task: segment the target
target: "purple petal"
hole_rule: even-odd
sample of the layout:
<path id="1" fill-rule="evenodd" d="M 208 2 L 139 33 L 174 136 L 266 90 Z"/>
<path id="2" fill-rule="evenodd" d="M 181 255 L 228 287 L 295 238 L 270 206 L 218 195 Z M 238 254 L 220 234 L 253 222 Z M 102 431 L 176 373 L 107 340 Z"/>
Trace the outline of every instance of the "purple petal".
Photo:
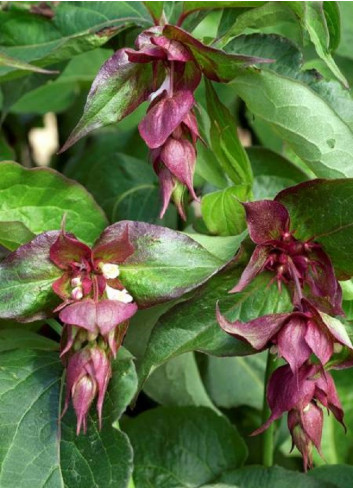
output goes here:
<path id="1" fill-rule="evenodd" d="M 135 303 L 130 303 L 126 304 L 119 301 L 104 299 L 96 303 L 93 299 L 87 299 L 68 306 L 60 312 L 59 317 L 64 323 L 76 326 L 81 327 L 91 332 L 98 332 L 98 329 L 102 335 L 106 335 L 119 324 L 133 316 L 137 312 L 137 307 Z"/>
<path id="2" fill-rule="evenodd" d="M 75 263 L 81 263 L 83 260 L 90 261 L 91 257 L 91 249 L 83 243 L 78 240 L 74 237 L 69 235 L 64 232 L 61 232 L 57 239 L 53 244 L 50 249 L 50 259 L 60 268 L 65 270 L 70 268 L 71 265 Z"/>
<path id="3" fill-rule="evenodd" d="M 163 218 L 164 215 L 169 205 L 170 201 L 175 185 L 173 177 L 171 173 L 163 164 L 158 164 L 159 168 L 157 172 L 160 184 L 160 189 L 162 201 L 162 207 L 159 218 Z M 156 168 L 155 164 L 153 168 Z"/>
<path id="4" fill-rule="evenodd" d="M 282 234 L 289 230 L 290 218 L 287 209 L 281 204 L 277 202 L 269 200 L 262 200 L 262 201 L 243 203 L 246 213 L 246 217 L 250 238 L 257 244 L 263 244 L 269 241 L 281 238 Z"/>
<path id="5" fill-rule="evenodd" d="M 132 49 L 124 49 L 127 55 L 130 62 L 135 63 L 146 63 L 158 60 L 163 60 L 167 59 L 167 56 L 163 49 L 156 46 L 151 45 L 143 47 L 140 51 L 136 51 Z"/>
<path id="6" fill-rule="evenodd" d="M 86 433 L 87 416 L 88 412 L 96 394 L 96 386 L 94 381 L 89 375 L 85 375 L 76 383 L 73 389 L 72 396 L 72 401 L 77 418 L 77 427 L 76 434 L 79 435 L 82 425 L 84 433 Z"/>
<path id="7" fill-rule="evenodd" d="M 321 404 L 327 408 L 333 413 L 335 417 L 343 426 L 346 429 L 345 425 L 343 421 L 344 414 L 341 403 L 339 399 L 333 379 L 329 373 L 325 372 L 320 378 L 316 380 L 316 385 L 315 396 Z"/>
<path id="8" fill-rule="evenodd" d="M 193 177 L 196 161 L 196 152 L 192 143 L 185 139 L 176 139 L 172 137 L 169 137 L 163 146 L 160 157 L 162 161 L 165 165 L 176 178 L 188 188 L 194 200 L 198 200 L 193 187 Z"/>
<path id="9" fill-rule="evenodd" d="M 333 342 L 328 331 L 326 327 L 322 328 L 321 325 L 312 320 L 307 320 L 307 330 L 305 336 L 305 340 L 311 350 L 316 356 L 320 361 L 322 365 L 325 365 L 333 354 Z"/>
<path id="10" fill-rule="evenodd" d="M 142 137 L 151 149 L 160 147 L 181 123 L 193 106 L 195 102 L 194 96 L 191 91 L 179 91 L 170 96 L 166 95 L 153 105 L 139 125 L 139 130 Z"/>
<path id="11" fill-rule="evenodd" d="M 320 453 L 321 447 L 321 442 L 323 423 L 323 414 L 322 409 L 313 403 L 309 403 L 301 412 L 303 428 L 308 437 Z"/>
<path id="12" fill-rule="evenodd" d="M 296 373 L 301 366 L 308 360 L 311 354 L 311 348 L 307 344 L 305 340 L 305 336 L 307 328 L 307 322 L 304 316 L 296 313 L 291 314 L 289 319 L 279 332 L 277 338 L 279 353 L 289 364 L 293 372 Z"/>
<path id="13" fill-rule="evenodd" d="M 94 378 L 97 384 L 98 389 L 97 408 L 98 417 L 100 430 L 102 426 L 102 412 L 104 400 L 109 381 L 112 375 L 110 361 L 104 351 L 97 347 L 90 350 L 91 355 L 91 359 L 94 372 Z"/>
<path id="14" fill-rule="evenodd" d="M 268 246 L 257 245 L 251 257 L 249 262 L 243 272 L 237 285 L 228 292 L 232 293 L 241 292 L 258 274 L 262 272 L 265 267 L 268 258 L 271 250 Z"/>
<path id="15" fill-rule="evenodd" d="M 177 41 L 171 40 L 163 36 L 155 37 L 151 38 L 151 42 L 157 46 L 162 47 L 169 61 L 178 61 L 182 62 L 193 61 L 194 59 L 192 55 L 186 46 L 181 43 Z"/>
<path id="16" fill-rule="evenodd" d="M 230 322 L 222 315 L 217 304 L 216 311 L 217 320 L 222 329 L 229 334 L 235 337 L 247 341 L 251 346 L 257 350 L 261 350 L 267 346 L 271 341 L 271 340 L 282 327 L 283 323 L 288 318 L 288 314 L 277 314 L 267 315 L 245 323 L 238 321 Z"/>
<path id="17" fill-rule="evenodd" d="M 175 91 L 185 90 L 189 91 L 194 92 L 198 86 L 200 82 L 202 77 L 202 73 L 196 64 L 192 62 L 186 63 L 174 62 L 174 85 Z"/>
<path id="18" fill-rule="evenodd" d="M 104 231 L 96 243 L 93 249 L 93 255 L 95 262 L 102 261 L 106 263 L 122 263 L 135 251 L 129 239 L 128 225 L 126 226 L 123 232 L 118 236 L 110 236 L 109 227 Z"/>

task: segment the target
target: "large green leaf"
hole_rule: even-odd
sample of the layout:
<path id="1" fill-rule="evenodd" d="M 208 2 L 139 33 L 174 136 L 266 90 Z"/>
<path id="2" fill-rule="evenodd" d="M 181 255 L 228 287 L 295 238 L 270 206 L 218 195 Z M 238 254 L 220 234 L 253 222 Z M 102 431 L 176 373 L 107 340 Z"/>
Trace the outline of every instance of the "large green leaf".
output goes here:
<path id="1" fill-rule="evenodd" d="M 29 242 L 36 235 L 30 231 L 22 222 L 16 221 L 12 221 L 8 222 L 3 220 L 0 224 L 0 244 L 5 248 L 12 251 L 16 249 L 24 243 Z"/>
<path id="2" fill-rule="evenodd" d="M 58 438 L 59 393 L 62 370 L 57 353 L 37 352 L 22 350 L 16 350 L 8 352 L 1 353 L 0 386 L 0 432 L 1 436 L 0 453 L 0 487 L 63 487 L 63 478 L 60 466 Z"/>
<path id="3" fill-rule="evenodd" d="M 168 406 L 202 406 L 216 409 L 209 397 L 204 387 L 194 355 L 191 351 L 170 360 L 155 370 L 148 379 L 144 385 L 144 391 L 147 395 L 160 404 Z"/>
<path id="4" fill-rule="evenodd" d="M 254 181 L 253 192 L 256 200 L 267 199 L 272 199 L 283 189 L 294 185 L 307 179 L 305 173 L 299 169 L 288 160 L 282 156 L 266 148 L 253 146 L 246 149 L 251 162 L 254 176 Z"/>
<path id="5" fill-rule="evenodd" d="M 316 477 L 316 474 L 309 478 L 309 475 L 298 472 L 288 470 L 282 467 L 276 466 L 268 468 L 255 465 L 246 467 L 233 471 L 223 473 L 218 482 L 221 488 L 223 483 L 228 487 L 233 487 L 252 488 L 256 487 L 267 488 L 306 488 L 315 487 L 319 488 L 324 487 L 332 487 Z"/>
<path id="6" fill-rule="evenodd" d="M 26 350 L 22 349 L 1 353 L 0 388 L 0 430 L 1 434 L 0 457 L 0 482 L 2 487 L 126 487 L 132 470 L 132 450 L 125 434 L 111 427 L 114 417 L 114 396 L 107 395 L 103 416 L 103 429 L 99 432 L 95 414 L 89 417 L 88 435 L 76 436 L 76 420 L 71 408 L 61 422 L 61 434 L 58 421 L 60 410 L 60 387 L 62 376 L 62 369 L 57 353 Z M 131 374 L 126 370 L 118 382 L 125 400 L 130 400 L 130 395 L 126 397 L 127 387 Z M 120 351 L 114 369 L 119 370 Z"/>
<path id="7" fill-rule="evenodd" d="M 223 358 L 209 357 L 204 376 L 205 386 L 211 398 L 216 405 L 223 408 L 232 408 L 244 405 L 250 406 L 258 409 L 262 409 L 264 390 L 264 379 L 267 353 L 264 352 L 259 354 L 246 357 Z"/>
<path id="8" fill-rule="evenodd" d="M 101 244 L 109 242 L 122 234 L 128 226 L 129 238 L 134 248 L 134 252 L 125 262 L 120 265 L 120 277 L 124 285 L 131 293 L 140 307 L 148 307 L 157 303 L 179 297 L 203 283 L 224 265 L 224 261 L 211 254 L 199 244 L 184 234 L 170 229 L 140 222 L 126 221 L 121 222 L 111 226 L 103 233 L 100 239 Z"/>
<path id="9" fill-rule="evenodd" d="M 83 2 L 77 1 L 73 2 L 63 1 L 58 6 L 54 6 L 55 12 L 53 19 L 49 19 L 26 10 L 17 10 L 13 9 L 0 11 L 0 43 L 2 51 L 8 56 L 28 62 L 35 62 L 39 65 L 43 66 L 71 58 L 76 55 L 103 45 L 112 37 L 123 29 L 136 25 L 145 26 L 151 25 L 152 20 L 142 2 L 114 2 L 103 1 Z M 0 76 L 9 78 L 18 74 L 13 72 L 17 68 L 3 67 L 0 71 Z"/>
<path id="10" fill-rule="evenodd" d="M 239 95 L 246 103 L 253 114 L 266 122 L 291 146 L 294 151 L 310 168 L 317 176 L 333 178 L 353 175 L 353 139 L 351 130 L 324 100 L 303 84 L 271 72 L 254 72 L 238 76 L 232 84 Z"/>
<path id="11" fill-rule="evenodd" d="M 128 434 L 134 449 L 135 466 L 134 471 L 134 481 L 137 487 L 199 487 L 204 485 L 208 486 L 218 479 L 224 471 L 233 469 L 242 465 L 247 455 L 246 445 L 236 430 L 226 418 L 215 413 L 211 409 L 198 407 L 170 408 L 151 409 L 134 419 L 127 420 L 123 425 Z"/>
<path id="12" fill-rule="evenodd" d="M 283 191 L 275 198 L 284 204 L 290 212 L 292 229 L 296 229 L 296 234 L 299 238 L 306 239 L 313 238 L 322 244 L 332 260 L 337 272 L 345 276 L 353 275 L 353 264 L 352 260 L 353 250 L 353 215 L 351 207 L 353 203 L 353 179 L 340 179 L 336 180 L 312 180 Z"/>
<path id="13" fill-rule="evenodd" d="M 351 487 L 353 478 L 353 467 L 350 465 L 339 464 L 335 465 L 327 465 L 315 468 L 309 472 L 309 475 L 326 483 L 335 487 L 346 488 Z"/>
<path id="14" fill-rule="evenodd" d="M 202 216 L 210 233 L 221 236 L 231 236 L 238 235 L 246 229 L 245 212 L 241 202 L 250 200 L 249 195 L 249 188 L 244 185 L 235 185 L 228 188 L 207 194 L 203 196 L 201 206 Z"/>
<path id="15" fill-rule="evenodd" d="M 240 141 L 237 135 L 237 130 L 234 119 L 227 107 L 222 104 L 210 82 L 206 80 L 206 91 L 207 109 L 211 124 L 210 129 L 210 139 L 213 152 L 225 172 L 235 184 L 247 185 L 252 183 L 252 175 L 251 166 L 247 154 Z"/>
<path id="16" fill-rule="evenodd" d="M 217 300 L 220 300 L 220 310 L 232 321 L 236 319 L 246 321 L 265 314 L 287 311 L 291 309 L 290 298 L 285 290 L 280 296 L 276 285 L 267 287 L 270 277 L 266 274 L 257 277 L 244 292 L 234 295 L 229 295 L 228 291 L 235 285 L 240 275 L 240 269 L 236 268 L 219 274 L 208 282 L 206 286 L 199 290 L 191 300 L 175 306 L 162 317 L 152 331 L 145 353 L 138 367 L 138 372 L 141 386 L 153 369 L 170 359 L 186 352 L 195 350 L 218 356 L 239 356 L 251 354 L 253 350 L 246 344 L 228 335 L 222 331 L 216 320 L 215 306 Z"/>
<path id="17" fill-rule="evenodd" d="M 27 329 L 14 328 L 10 328 L 10 324 L 9 327 L 0 329 L 0 352 L 11 350 L 19 348 L 24 349 L 34 349 L 51 351 L 54 350 L 59 351 L 59 343 L 53 340 L 41 335 Z"/>
<path id="18" fill-rule="evenodd" d="M 1 176 L 0 187 L 0 222 L 14 223 L 10 226 L 16 226 L 16 234 L 15 243 L 11 243 L 12 237 L 8 238 L 10 249 L 14 249 L 14 244 L 22 244 L 28 240 L 28 233 L 23 231 L 25 225 L 30 233 L 38 234 L 48 230 L 58 229 L 65 214 L 67 230 L 72 232 L 80 239 L 90 244 L 94 241 L 107 224 L 104 214 L 87 191 L 80 185 L 73 181 L 68 179 L 51 169 L 33 169 L 29 170 L 13 162 L 1 162 L 0 167 Z M 22 223 L 21 230 L 16 222 Z M 4 238 L 1 244 L 6 245 Z"/>

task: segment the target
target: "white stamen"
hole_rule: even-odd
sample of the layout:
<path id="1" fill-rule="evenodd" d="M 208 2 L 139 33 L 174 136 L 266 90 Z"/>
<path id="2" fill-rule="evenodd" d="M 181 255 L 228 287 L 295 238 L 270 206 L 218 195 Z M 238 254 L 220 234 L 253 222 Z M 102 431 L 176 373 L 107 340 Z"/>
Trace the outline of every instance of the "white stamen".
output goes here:
<path id="1" fill-rule="evenodd" d="M 71 295 L 71 296 L 74 300 L 78 300 L 82 299 L 83 295 L 83 292 L 81 287 L 76 287 L 72 290 Z"/>
<path id="2" fill-rule="evenodd" d="M 311 406 L 310 402 L 309 404 L 307 404 L 303 410 L 303 412 L 308 412 L 310 410 Z"/>
<path id="3" fill-rule="evenodd" d="M 107 285 L 106 288 L 106 292 L 108 299 L 112 300 L 116 300 L 127 304 L 128 303 L 133 302 L 133 297 L 128 293 L 126 289 L 121 290 L 115 289 Z"/>
<path id="4" fill-rule="evenodd" d="M 114 279 L 118 277 L 120 273 L 119 266 L 115 264 L 107 263 L 105 263 L 100 266 L 100 267 L 102 271 L 104 278 L 109 279 Z"/>

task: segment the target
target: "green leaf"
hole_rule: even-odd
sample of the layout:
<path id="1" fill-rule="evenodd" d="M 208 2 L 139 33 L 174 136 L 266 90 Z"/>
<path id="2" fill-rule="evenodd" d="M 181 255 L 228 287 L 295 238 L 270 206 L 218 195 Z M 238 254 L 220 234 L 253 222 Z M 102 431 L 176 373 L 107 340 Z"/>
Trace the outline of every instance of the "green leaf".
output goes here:
<path id="1" fill-rule="evenodd" d="M 30 242 L 22 246 L 3 260 L 0 264 L 0 317 L 5 319 L 14 318 L 17 320 L 28 321 L 44 318 L 52 314 L 53 309 L 59 304 L 59 299 L 54 293 L 52 289 L 52 283 L 62 275 L 62 271 L 51 262 L 49 258 L 49 253 L 50 247 L 54 242 L 58 236 L 58 232 L 49 232 L 40 235 Z"/>
<path id="2" fill-rule="evenodd" d="M 308 475 L 325 482 L 334 487 L 347 488 L 351 487 L 352 483 L 353 475 L 353 467 L 350 465 L 338 464 L 340 465 L 327 465 L 315 468 L 308 473 Z"/>
<path id="3" fill-rule="evenodd" d="M 208 408 L 192 407 L 175 408 L 170 407 L 150 410 L 133 419 L 127 421 L 124 425 L 133 445 L 135 457 L 134 481 L 137 487 L 198 487 L 211 484 L 220 477 L 223 472 L 241 466 L 247 455 L 246 445 L 236 430 L 225 417 L 218 415 Z"/>
<path id="4" fill-rule="evenodd" d="M 335 53 L 338 54 L 349 59 L 353 59 L 353 54 L 351 48 L 353 40 L 353 29 L 352 31 L 353 23 L 353 4 L 350 2 L 340 2 L 339 6 L 341 21 L 341 41 Z"/>
<path id="5" fill-rule="evenodd" d="M 253 407 L 260 410 L 262 408 L 264 391 L 264 379 L 267 353 L 263 352 L 258 354 L 246 357 L 223 358 L 209 357 L 204 377 L 205 386 L 212 400 L 217 406 L 228 409 L 244 405 Z"/>
<path id="6" fill-rule="evenodd" d="M 0 398 L 1 402 L 0 419 L 0 435 L 1 439 L 0 456 L 0 486 L 5 487 L 63 487 L 64 483 L 60 466 L 59 453 L 58 425 L 60 380 L 62 369 L 57 353 L 20 350 L 1 353 L 0 386 Z"/>
<path id="7" fill-rule="evenodd" d="M 170 406 L 202 406 L 217 410 L 209 397 L 204 387 L 194 355 L 191 351 L 170 360 L 155 370 L 148 379 L 144 385 L 144 392 L 155 401 L 163 405 Z"/>
<path id="8" fill-rule="evenodd" d="M 353 179 L 340 179 L 336 180 L 315 180 L 304 183 L 283 191 L 275 198 L 287 207 L 291 217 L 291 227 L 296 230 L 296 236 L 301 239 L 313 238 L 322 244 L 332 261 L 338 274 L 346 278 L 353 275 L 353 264 L 352 260 L 353 250 L 353 236 L 352 232 L 353 222 L 351 205 L 353 190 Z"/>
<path id="9" fill-rule="evenodd" d="M 329 47 L 330 51 L 335 51 L 340 44 L 341 32 L 341 18 L 339 5 L 337 1 L 326 1 L 322 3 L 326 22 L 329 34 Z"/>
<path id="10" fill-rule="evenodd" d="M 87 435 L 76 436 L 76 420 L 72 409 L 64 416 L 60 428 L 58 418 L 61 410 L 60 403 L 60 387 L 62 375 L 62 367 L 57 353 L 21 349 L 1 353 L 0 388 L 1 409 L 0 414 L 0 433 L 1 437 L 0 458 L 0 485 L 4 487 L 127 487 L 132 469 L 132 450 L 126 435 L 112 427 L 115 406 L 109 393 L 106 398 L 103 414 L 103 428 L 99 432 L 96 415 L 89 416 Z M 131 374 L 126 371 L 125 379 L 122 375 L 119 380 L 123 395 L 126 401 L 126 384 Z M 120 352 L 115 367 L 119 370 Z"/>
<path id="11" fill-rule="evenodd" d="M 207 194 L 203 196 L 201 206 L 202 216 L 209 231 L 213 234 L 223 236 L 230 236 L 237 235 L 246 229 L 245 212 L 241 202 L 249 200 L 249 190 L 248 186 L 242 185 L 237 185 L 228 188 Z"/>
<path id="12" fill-rule="evenodd" d="M 48 70 L 38 67 L 17 59 L 13 58 L 10 57 L 5 54 L 0 52 L 0 69 L 2 66 L 14 68 L 21 70 L 30 71 L 45 74 L 50 74 L 57 73 L 56 71 Z"/>
<path id="13" fill-rule="evenodd" d="M 324 487 L 332 487 L 326 485 L 323 481 L 302 473 L 288 470 L 282 467 L 274 466 L 269 468 L 253 465 L 229 472 L 224 473 L 219 480 L 219 487 L 222 487 L 221 484 L 226 484 L 230 487 L 234 487 L 251 488 L 255 487 L 268 488 L 294 488 L 315 487 L 319 488 Z M 313 473 L 311 470 L 309 474 Z"/>
<path id="14" fill-rule="evenodd" d="M 67 231 L 73 232 L 78 238 L 90 244 L 94 241 L 107 224 L 104 214 L 87 191 L 77 183 L 64 177 L 53 170 L 41 168 L 29 170 L 13 162 L 1 162 L 0 167 L 1 176 L 0 187 L 0 222 L 10 223 L 15 233 L 14 237 L 7 239 L 12 250 L 15 244 L 22 244 L 27 241 L 30 233 L 38 234 L 48 230 L 59 229 L 64 214 L 66 214 Z"/>
<path id="15" fill-rule="evenodd" d="M 111 226 L 103 233 L 99 242 L 103 245 L 121 235 L 128 226 L 129 238 L 134 248 L 134 252 L 125 262 L 120 265 L 120 277 L 124 285 L 132 295 L 140 307 L 148 307 L 155 304 L 178 297 L 202 284 L 223 266 L 224 262 L 213 255 L 195 241 L 182 233 L 162 227 L 139 222 L 123 221 Z"/>
<path id="16" fill-rule="evenodd" d="M 35 234 L 30 231 L 22 222 L 14 221 L 6 222 L 8 221 L 2 221 L 0 224 L 0 244 L 7 249 L 12 251 L 16 249 L 23 244 L 30 241 L 31 239 L 35 237 Z"/>
<path id="17" fill-rule="evenodd" d="M 246 103 L 253 114 L 268 123 L 291 147 L 294 151 L 309 167 L 318 176 L 332 178 L 353 175 L 353 143 L 352 132 L 342 120 L 318 95 L 301 83 L 273 73 L 262 71 L 264 72 L 253 72 L 238 76 L 232 84 L 239 95 Z M 288 97 L 290 93 L 290 104 L 288 104 Z"/>
<path id="18" fill-rule="evenodd" d="M 267 65 L 263 65 L 262 69 L 276 72 L 281 75 L 295 79 L 307 85 L 319 95 L 343 120 L 353 130 L 353 102 L 350 94 L 337 80 L 332 80 L 332 76 L 329 77 L 329 81 L 324 80 L 315 69 L 310 69 L 307 62 L 303 68 L 303 55 L 296 44 L 284 37 L 271 34 L 252 34 L 248 35 L 239 36 L 231 41 L 225 48 L 227 52 L 232 53 L 240 52 L 252 56 L 257 56 L 275 59 L 276 61 Z M 319 72 L 322 73 L 322 68 L 318 67 Z M 264 143 L 267 145 L 267 137 Z M 257 120 L 254 125 L 258 124 Z"/>
<path id="19" fill-rule="evenodd" d="M 220 273 L 212 279 L 189 300 L 170 309 L 158 322 L 152 331 L 145 353 L 138 366 L 139 383 L 141 387 L 154 368 L 175 357 L 186 352 L 195 350 L 218 356 L 239 356 L 251 354 L 253 350 L 245 343 L 234 338 L 222 331 L 216 320 L 215 307 L 219 299 L 221 312 L 232 321 L 238 319 L 245 321 L 270 313 L 287 311 L 291 309 L 290 297 L 285 289 L 279 297 L 277 285 L 267 286 L 271 276 L 263 273 L 255 279 L 244 292 L 232 296 L 227 292 L 234 286 L 239 278 L 241 272 L 239 268 Z"/>
<path id="20" fill-rule="evenodd" d="M 156 24 L 159 25 L 161 19 L 163 14 L 163 11 L 164 1 L 145 1 L 144 4 L 151 15 Z"/>
<path id="21" fill-rule="evenodd" d="M 252 173 L 250 163 L 247 155 L 237 135 L 237 130 L 234 119 L 229 111 L 220 101 L 211 83 L 206 79 L 206 97 L 208 114 L 211 122 L 210 135 L 212 149 L 222 168 L 235 184 L 252 184 Z"/>
<path id="22" fill-rule="evenodd" d="M 184 234 L 186 234 L 199 243 L 211 253 L 216 256 L 220 259 L 226 262 L 230 260 L 233 256 L 234 257 L 240 246 L 240 245 L 247 235 L 247 232 L 243 232 L 237 236 L 229 236 L 225 237 L 217 236 L 210 236 L 202 234 L 195 233 L 190 231 L 190 232 Z"/>
<path id="23" fill-rule="evenodd" d="M 318 1 L 309 1 L 304 3 L 305 7 L 300 16 L 300 20 L 304 29 L 309 35 L 311 40 L 315 47 L 317 53 L 321 59 L 323 59 L 332 72 L 345 87 L 349 88 L 348 82 L 337 66 L 331 54 L 332 46 L 335 47 L 339 38 L 339 15 L 334 4 L 337 2 L 329 1 L 330 6 L 324 9 L 324 2 Z M 290 8 L 294 5 L 295 12 L 298 13 L 296 2 L 287 2 Z M 327 22 L 327 18 L 330 23 L 331 33 L 335 28 L 332 42 L 330 39 L 330 31 Z"/>
<path id="24" fill-rule="evenodd" d="M 59 350 L 59 345 L 57 342 L 26 329 L 14 328 L 16 329 L 10 328 L 12 329 L 0 328 L 0 352 L 11 350 L 19 348 L 24 349 L 52 350 Z"/>
<path id="25" fill-rule="evenodd" d="M 152 23 L 149 15 L 142 2 L 106 2 L 94 1 L 89 3 L 85 2 L 74 2 L 62 1 L 55 9 L 55 14 L 52 20 L 25 10 L 1 10 L 0 15 L 0 44 L 3 53 L 11 57 L 28 62 L 35 62 L 41 66 L 57 63 L 63 60 L 70 59 L 77 54 L 94 49 L 104 44 L 111 38 L 122 30 L 135 25 L 148 26 Z M 16 68 L 0 68 L 0 75 L 2 79 L 17 76 Z"/>
<path id="26" fill-rule="evenodd" d="M 130 352 L 124 347 L 120 347 L 116 360 L 112 362 L 113 372 L 109 387 L 109 396 L 112 406 L 110 410 L 110 416 L 114 421 L 113 425 L 117 427 L 118 420 L 125 411 L 127 406 L 131 403 L 137 390 L 138 381 L 134 362 L 134 358 Z"/>
<path id="27" fill-rule="evenodd" d="M 253 146 L 247 149 L 247 153 L 250 159 L 254 177 L 253 193 L 256 200 L 268 199 L 272 199 L 283 189 L 294 185 L 307 179 L 305 173 L 299 169 L 288 160 L 282 156 L 266 148 Z"/>

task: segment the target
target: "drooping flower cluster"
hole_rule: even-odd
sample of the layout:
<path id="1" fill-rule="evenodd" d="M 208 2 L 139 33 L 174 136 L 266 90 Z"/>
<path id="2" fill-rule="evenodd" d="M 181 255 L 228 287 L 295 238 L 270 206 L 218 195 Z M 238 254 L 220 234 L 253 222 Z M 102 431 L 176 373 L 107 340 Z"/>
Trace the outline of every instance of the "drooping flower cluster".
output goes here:
<path id="1" fill-rule="evenodd" d="M 119 264 L 123 263 L 134 251 L 128 235 L 128 226 L 121 236 L 109 241 L 100 240 L 92 249 L 63 230 L 50 248 L 50 260 L 63 271 L 63 275 L 53 283 L 53 290 L 63 301 L 56 310 L 64 326 L 61 348 L 61 356 L 67 369 L 67 381 L 64 414 L 71 398 L 77 417 L 77 434 L 82 429 L 86 432 L 86 418 L 93 400 L 97 397 L 97 411 L 100 425 L 101 425 L 103 401 L 111 375 L 111 359 L 116 356 L 128 326 L 128 321 L 137 312 L 137 306 L 132 297 L 119 280 Z"/>
<path id="2" fill-rule="evenodd" d="M 267 390 L 267 399 L 272 412 L 266 423 L 253 434 L 260 433 L 285 412 L 288 412 L 288 426 L 292 436 L 293 446 L 297 447 L 303 456 L 305 470 L 312 465 L 312 448 L 316 447 L 320 454 L 323 419 L 322 405 L 332 412 L 336 419 L 343 424 L 343 411 L 338 398 L 332 378 L 325 369 L 335 350 L 336 344 L 340 348 L 345 347 L 352 351 L 353 347 L 342 322 L 327 314 L 343 314 L 341 288 L 336 278 L 333 266 L 330 259 L 321 246 L 313 240 L 301 241 L 296 238 L 290 227 L 290 217 L 286 208 L 279 202 L 266 200 L 244 204 L 250 238 L 257 245 L 237 284 L 230 292 L 241 292 L 260 272 L 267 271 L 274 273 L 270 283 L 277 280 L 279 291 L 284 283 L 291 292 L 294 309 L 292 312 L 266 315 L 245 323 L 238 321 L 231 322 L 222 315 L 217 304 L 217 320 L 224 331 L 237 338 L 246 341 L 256 350 L 261 351 L 269 347 L 289 364 L 277 369 L 270 378 Z"/>
<path id="3" fill-rule="evenodd" d="M 153 168 L 159 178 L 161 186 L 162 202 L 161 218 L 163 216 L 172 196 L 181 216 L 185 219 L 185 214 L 183 206 L 183 195 L 185 186 L 193 198 L 197 199 L 193 186 L 193 177 L 196 160 L 196 141 L 200 138 L 196 118 L 194 113 L 195 99 L 193 94 L 201 79 L 201 72 L 198 68 L 190 51 L 184 44 L 176 40 L 171 40 L 162 35 L 163 27 L 157 26 L 139 35 L 136 41 L 136 50 L 126 49 L 129 61 L 135 63 L 153 63 L 156 86 L 161 72 L 164 79 L 162 83 L 150 96 L 151 103 L 146 115 L 139 125 L 140 134 L 150 149 Z"/>

